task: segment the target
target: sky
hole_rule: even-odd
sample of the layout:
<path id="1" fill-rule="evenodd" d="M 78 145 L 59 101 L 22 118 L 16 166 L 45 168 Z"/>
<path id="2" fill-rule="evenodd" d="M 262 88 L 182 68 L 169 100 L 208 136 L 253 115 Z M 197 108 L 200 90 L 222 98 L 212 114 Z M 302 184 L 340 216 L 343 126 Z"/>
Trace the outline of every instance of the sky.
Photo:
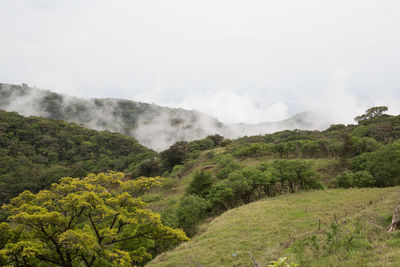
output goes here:
<path id="1" fill-rule="evenodd" d="M 277 121 L 306 110 L 313 110 L 339 122 L 348 123 L 367 108 L 376 105 L 388 105 L 391 113 L 400 113 L 400 0 L 240 0 L 112 0 L 0 0 L 0 82 L 18 84 L 23 83 L 40 88 L 81 97 L 102 97 L 123 98 L 169 106 L 200 110 L 228 123 L 239 122 L 255 123 L 263 121 Z"/>

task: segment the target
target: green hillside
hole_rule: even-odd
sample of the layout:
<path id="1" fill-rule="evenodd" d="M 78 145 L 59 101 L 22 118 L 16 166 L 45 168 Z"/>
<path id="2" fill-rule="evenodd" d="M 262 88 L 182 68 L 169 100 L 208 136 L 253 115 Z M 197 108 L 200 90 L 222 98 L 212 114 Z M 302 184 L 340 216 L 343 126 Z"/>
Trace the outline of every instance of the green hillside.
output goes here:
<path id="1" fill-rule="evenodd" d="M 189 242 L 183 244 L 171 251 L 160 255 L 147 266 L 252 266 L 252 262 L 248 254 L 249 251 L 264 266 L 279 257 L 288 257 L 288 261 L 293 261 L 305 266 L 398 266 L 400 259 L 400 238 L 399 233 L 387 233 L 386 228 L 393 212 L 394 207 L 399 204 L 400 187 L 379 189 L 339 189 L 297 193 L 264 200 L 253 203 L 228 211 L 201 227 L 200 233 Z M 337 220 L 337 231 L 330 240 L 328 235 L 333 233 L 332 226 Z"/>
<path id="2" fill-rule="evenodd" d="M 358 123 L 353 125 L 333 125 L 324 131 L 291 130 L 231 140 L 217 134 L 189 142 L 179 141 L 159 154 L 142 146 L 133 138 L 110 132 L 99 132 L 59 120 L 52 120 L 36 117 L 23 117 L 15 113 L 0 111 L 1 173 L 3 202 L 27 189 L 36 194 L 26 191 L 2 207 L 8 223 L 0 224 L 0 231 L 5 237 L 0 243 L 0 261 L 21 264 L 25 261 L 34 265 L 44 260 L 63 267 L 74 264 L 91 266 L 89 259 L 91 254 L 93 262 L 107 266 L 151 265 L 172 266 L 204 265 L 209 266 L 251 266 L 249 251 L 263 267 L 273 260 L 284 257 L 303 266 L 394 266 L 398 260 L 398 232 L 387 233 L 386 228 L 398 203 L 400 180 L 400 116 L 385 115 L 386 107 L 373 107 L 357 118 Z M 59 180 L 63 176 L 86 177 L 81 179 L 66 178 Z M 188 237 L 192 240 L 173 248 Z M 108 170 L 123 171 L 127 174 L 117 173 Z M 96 176 L 88 172 L 101 173 Z M 53 252 L 59 246 L 60 252 Z"/>
<path id="3" fill-rule="evenodd" d="M 172 108 L 130 100 L 106 98 L 90 98 L 90 99 L 74 97 L 32 87 L 25 84 L 17 85 L 0 83 L 0 108 L 9 111 L 14 111 L 26 116 L 38 116 L 74 122 L 89 128 L 99 130 L 106 130 L 132 136 L 144 145 L 158 151 L 164 150 L 178 141 L 191 141 L 215 134 L 219 134 L 229 138 L 236 138 L 246 135 L 254 135 L 289 129 L 324 129 L 328 127 L 330 122 L 314 112 L 305 112 L 297 114 L 286 120 L 275 122 L 265 122 L 254 124 L 241 123 L 231 124 L 223 123 L 208 115 L 194 110 L 187 110 L 179 108 Z"/>
<path id="4" fill-rule="evenodd" d="M 289 256 L 291 260 L 306 266 L 350 266 L 363 266 L 365 262 L 380 266 L 380 261 L 395 266 L 398 259 L 394 257 L 396 249 L 391 247 L 398 235 L 386 235 L 385 229 L 389 224 L 394 209 L 398 204 L 398 188 L 333 190 L 328 188 L 348 188 L 383 187 L 400 185 L 400 166 L 399 116 L 378 115 L 361 121 L 356 125 L 333 125 L 325 131 L 285 131 L 261 136 L 245 137 L 230 142 L 224 141 L 217 148 L 193 150 L 194 142 L 188 143 L 187 158 L 173 168 L 167 176 L 179 178 L 169 178 L 163 189 L 154 190 L 144 197 L 152 209 L 161 213 L 164 223 L 177 227 L 182 227 L 193 240 L 170 253 L 159 256 L 153 263 L 163 266 L 196 265 L 201 264 L 208 266 L 252 264 L 246 251 L 251 253 L 265 265 L 280 256 Z M 346 248 L 346 238 L 353 240 L 352 233 L 358 226 L 368 231 L 356 241 L 355 247 Z M 386 250 L 380 257 L 374 257 L 368 253 L 374 243 Z M 354 255 L 340 254 L 340 248 L 355 250 Z M 359 223 L 358 214 L 366 213 L 365 223 Z M 293 242 L 285 249 L 277 248 L 277 244 Z M 321 219 L 321 231 L 308 235 L 310 231 L 316 230 Z M 336 232 L 335 243 L 327 235 Z M 382 235 L 371 235 L 378 229 Z M 241 257 L 232 257 L 239 252 Z M 321 188 L 317 191 L 301 192 Z M 235 246 L 242 241 L 243 246 Z"/>
<path id="5" fill-rule="evenodd" d="M 0 110 L 0 204 L 15 196 L 25 190 L 35 192 L 48 187 L 62 177 L 70 176 L 75 177 L 81 177 L 91 172 L 96 173 L 109 170 L 123 171 L 133 167 L 144 159 L 153 157 L 156 153 L 139 144 L 134 138 L 115 133 L 90 130 L 73 123 L 37 117 L 24 117 L 15 113 Z"/>
<path id="6" fill-rule="evenodd" d="M 164 169 L 163 176 L 170 177 L 164 189 L 148 193 L 146 200 L 158 211 L 167 213 L 169 224 L 178 225 L 177 219 L 170 215 L 178 208 L 180 199 L 187 194 L 197 195 L 209 201 L 212 206 L 207 216 L 214 216 L 228 209 L 248 203 L 264 197 L 311 189 L 345 187 L 379 187 L 399 185 L 400 170 L 399 165 L 399 136 L 400 116 L 390 116 L 382 115 L 361 122 L 357 125 L 333 125 L 325 131 L 286 131 L 260 136 L 246 137 L 231 141 L 223 139 L 212 141 L 213 136 L 188 143 L 182 143 L 161 153 L 160 162 L 166 162 L 173 155 L 178 156 L 179 160 L 174 162 L 170 168 Z M 196 176 L 198 181 L 190 186 Z"/>
<path id="7" fill-rule="evenodd" d="M 15 111 L 26 116 L 38 116 L 62 120 L 79 124 L 91 129 L 118 132 L 135 138 L 142 144 L 157 150 L 162 150 L 180 140 L 190 140 L 199 139 L 213 133 L 226 130 L 222 129 L 222 123 L 208 115 L 196 111 L 165 107 L 131 100 L 106 98 L 80 98 L 61 94 L 28 86 L 26 84 L 16 85 L 0 83 L 0 108 L 9 111 Z"/>

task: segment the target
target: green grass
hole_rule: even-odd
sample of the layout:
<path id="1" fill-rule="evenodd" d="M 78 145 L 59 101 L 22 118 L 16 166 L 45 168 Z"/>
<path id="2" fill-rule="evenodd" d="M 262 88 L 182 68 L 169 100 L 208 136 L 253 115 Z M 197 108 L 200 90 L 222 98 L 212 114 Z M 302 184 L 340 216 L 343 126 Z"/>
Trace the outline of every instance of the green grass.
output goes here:
<path id="1" fill-rule="evenodd" d="M 216 156 L 224 152 L 224 148 L 217 148 L 209 151 L 202 152 L 195 165 L 191 171 L 180 179 L 176 178 L 172 178 L 165 183 L 169 183 L 168 187 L 156 189 L 147 194 L 145 200 L 148 198 L 153 199 L 160 199 L 150 203 L 150 207 L 155 211 L 160 212 L 172 202 L 176 203 L 183 197 L 186 192 L 186 188 L 188 187 L 192 180 L 194 172 L 202 169 L 207 166 L 213 166 L 217 165 L 213 161 L 206 158 L 207 152 L 212 151 Z M 315 168 L 321 175 L 322 180 L 327 184 L 339 173 L 335 169 L 339 159 L 307 159 L 308 161 L 313 162 Z M 272 158 L 247 158 L 243 160 L 234 160 L 242 166 L 255 166 L 263 162 L 273 162 Z"/>
<path id="2" fill-rule="evenodd" d="M 288 256 L 289 261 L 294 261 L 305 266 L 399 266 L 400 260 L 400 233 L 387 233 L 386 228 L 395 206 L 400 204 L 400 187 L 378 189 L 336 189 L 320 191 L 313 191 L 282 195 L 275 198 L 270 198 L 249 204 L 226 212 L 209 223 L 202 225 L 198 234 L 189 242 L 182 244 L 173 250 L 160 255 L 149 264 L 149 266 L 203 266 L 252 266 L 248 251 L 264 266 L 269 262 L 279 257 Z M 340 239 L 349 244 L 327 246 L 326 236 L 335 217 L 340 226 Z M 320 248 L 317 254 L 307 242 L 313 235 L 316 239 L 315 244 Z M 318 231 L 319 220 L 322 228 Z M 237 257 L 231 256 L 235 253 Z"/>

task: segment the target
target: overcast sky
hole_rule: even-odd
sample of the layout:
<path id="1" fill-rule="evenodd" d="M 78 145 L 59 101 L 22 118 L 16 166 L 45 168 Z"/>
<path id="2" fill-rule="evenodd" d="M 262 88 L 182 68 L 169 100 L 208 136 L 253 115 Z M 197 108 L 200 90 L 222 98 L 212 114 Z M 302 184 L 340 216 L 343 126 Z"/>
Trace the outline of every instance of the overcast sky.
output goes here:
<path id="1" fill-rule="evenodd" d="M 279 120 L 297 112 L 311 109 L 320 110 L 345 122 L 351 122 L 351 118 L 371 105 L 386 104 L 395 113 L 400 111 L 400 0 L 224 0 L 124 0 L 0 0 L 0 82 L 21 83 L 81 97 L 104 97 L 125 98 L 172 106 L 197 109 L 211 114 L 226 122 L 253 122 Z"/>

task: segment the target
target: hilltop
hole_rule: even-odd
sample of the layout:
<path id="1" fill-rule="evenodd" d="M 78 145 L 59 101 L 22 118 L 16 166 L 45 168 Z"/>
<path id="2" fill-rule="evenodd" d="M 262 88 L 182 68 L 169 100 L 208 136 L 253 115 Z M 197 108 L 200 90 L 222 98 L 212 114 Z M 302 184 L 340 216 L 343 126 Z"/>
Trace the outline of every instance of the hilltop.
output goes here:
<path id="1" fill-rule="evenodd" d="M 95 130 L 107 130 L 113 132 L 117 132 L 134 137 L 142 144 L 158 151 L 163 150 L 178 141 L 191 141 L 203 138 L 209 135 L 218 134 L 231 138 L 269 133 L 282 130 L 295 129 L 321 129 L 329 127 L 329 122 L 315 113 L 309 112 L 300 113 L 286 120 L 278 122 L 267 122 L 255 124 L 240 123 L 236 124 L 225 124 L 206 114 L 193 110 L 187 110 L 179 108 L 171 108 L 129 100 L 115 99 L 102 99 L 98 98 L 88 99 L 81 98 L 59 94 L 51 91 L 30 87 L 26 85 L 16 85 L 0 83 L 0 108 L 9 111 L 15 111 L 26 116 L 39 116 L 73 122 Z"/>

